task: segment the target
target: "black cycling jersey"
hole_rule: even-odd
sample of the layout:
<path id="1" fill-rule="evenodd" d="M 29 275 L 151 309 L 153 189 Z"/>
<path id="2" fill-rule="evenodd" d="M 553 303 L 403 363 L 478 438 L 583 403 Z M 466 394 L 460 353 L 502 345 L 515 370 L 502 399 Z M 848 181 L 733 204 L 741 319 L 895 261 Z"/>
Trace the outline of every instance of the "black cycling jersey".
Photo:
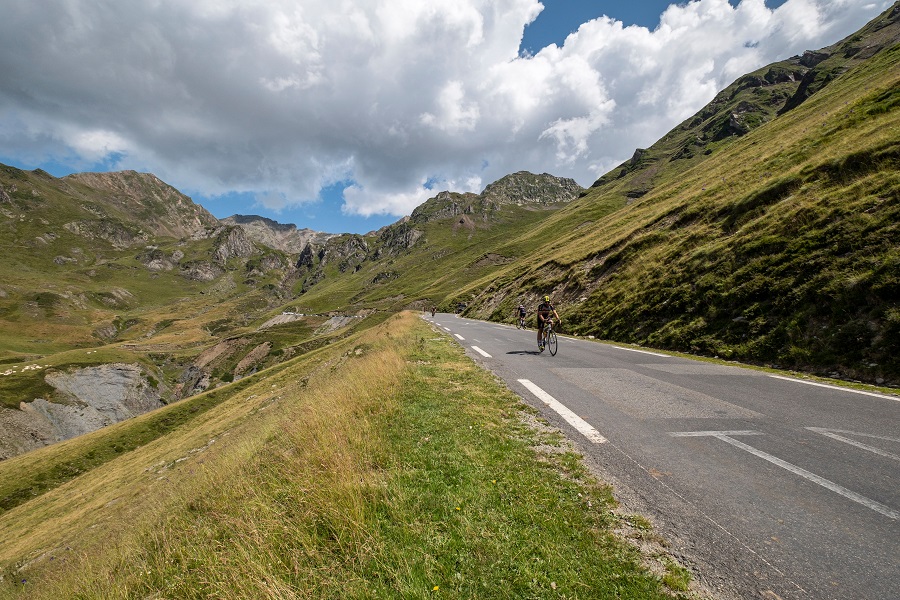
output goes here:
<path id="1" fill-rule="evenodd" d="M 552 315 L 555 310 L 553 306 L 548 302 L 543 302 L 538 306 L 537 311 L 539 322 L 541 322 Z"/>

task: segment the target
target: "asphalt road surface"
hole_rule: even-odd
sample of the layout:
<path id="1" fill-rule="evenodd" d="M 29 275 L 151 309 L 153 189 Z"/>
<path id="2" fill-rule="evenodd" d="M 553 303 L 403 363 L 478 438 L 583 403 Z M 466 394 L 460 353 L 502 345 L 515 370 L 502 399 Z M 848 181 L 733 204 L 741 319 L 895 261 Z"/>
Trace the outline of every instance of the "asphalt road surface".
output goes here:
<path id="1" fill-rule="evenodd" d="M 670 543 L 669 551 L 692 569 L 705 586 L 723 598 L 900 600 L 900 399 L 777 377 L 761 371 L 692 360 L 560 336 L 557 356 L 538 352 L 535 331 L 462 318 L 446 313 L 425 317 L 461 343 L 473 359 L 505 380 L 507 385 L 568 435 L 614 489 L 625 509 L 645 515 Z"/>

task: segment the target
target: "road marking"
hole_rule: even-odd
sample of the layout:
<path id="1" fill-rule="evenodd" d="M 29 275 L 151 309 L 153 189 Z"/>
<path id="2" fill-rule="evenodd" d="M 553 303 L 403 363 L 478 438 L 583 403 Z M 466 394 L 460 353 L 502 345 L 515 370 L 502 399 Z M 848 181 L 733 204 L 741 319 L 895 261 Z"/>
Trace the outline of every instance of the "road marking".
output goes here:
<path id="1" fill-rule="evenodd" d="M 716 437 L 723 436 L 746 435 L 764 435 L 760 432 L 748 430 L 737 430 L 735 431 L 706 431 L 684 432 L 671 432 L 669 435 L 673 437 Z"/>
<path id="2" fill-rule="evenodd" d="M 814 386 L 827 388 L 840 391 L 848 392 L 896 401 L 900 401 L 900 397 L 895 396 L 891 396 L 849 388 L 826 384 L 799 379 L 769 374 L 769 377 L 782 380 Z"/>
<path id="3" fill-rule="evenodd" d="M 525 387 L 540 400 L 546 404 L 578 431 L 584 435 L 590 441 L 597 444 L 607 443 L 607 439 L 589 424 L 538 386 L 526 379 L 520 379 L 517 381 Z"/>
<path id="4" fill-rule="evenodd" d="M 807 427 L 806 429 L 862 449 L 885 457 L 900 461 L 900 456 L 894 454 L 866 444 L 838 435 L 840 433 L 896 442 L 900 442 L 900 439 L 849 431 L 812 427 Z"/>
<path id="5" fill-rule="evenodd" d="M 671 357 L 670 355 L 658 353 L 650 352 L 651 351 L 640 350 L 612 345 L 611 347 L 618 349 L 645 354 L 661 357 Z"/>
<path id="6" fill-rule="evenodd" d="M 472 345 L 471 348 L 483 356 L 487 358 L 492 358 L 492 356 L 477 346 Z"/>
<path id="7" fill-rule="evenodd" d="M 451 332 L 451 329 L 449 327 L 443 326 L 442 326 L 447 332 Z"/>
<path id="8" fill-rule="evenodd" d="M 454 334 L 460 341 L 464 341 L 465 339 L 464 337 L 458 334 Z"/>
<path id="9" fill-rule="evenodd" d="M 713 437 L 739 448 L 795 474 L 862 505 L 894 520 L 900 520 L 900 512 L 841 486 L 822 477 L 730 437 L 729 433 L 733 435 L 760 435 L 756 432 L 722 432 L 710 431 L 708 432 L 673 432 L 669 434 L 675 437 L 689 437 L 693 434 Z"/>

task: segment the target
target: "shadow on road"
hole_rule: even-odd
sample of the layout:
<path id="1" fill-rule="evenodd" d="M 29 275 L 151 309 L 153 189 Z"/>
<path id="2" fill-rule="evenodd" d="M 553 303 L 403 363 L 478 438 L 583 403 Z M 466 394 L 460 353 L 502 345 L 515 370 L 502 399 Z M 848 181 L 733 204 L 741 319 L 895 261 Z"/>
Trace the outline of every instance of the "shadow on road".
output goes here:
<path id="1" fill-rule="evenodd" d="M 508 355 L 540 355 L 542 352 L 535 350 L 525 351 L 527 350 L 518 350 L 516 351 L 512 351 L 505 353 Z"/>

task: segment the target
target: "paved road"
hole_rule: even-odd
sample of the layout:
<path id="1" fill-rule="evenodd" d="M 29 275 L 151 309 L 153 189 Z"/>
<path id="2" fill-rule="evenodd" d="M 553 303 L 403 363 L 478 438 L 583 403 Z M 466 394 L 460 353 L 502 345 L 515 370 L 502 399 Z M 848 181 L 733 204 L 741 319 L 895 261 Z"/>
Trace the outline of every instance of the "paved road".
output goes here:
<path id="1" fill-rule="evenodd" d="M 866 394 L 774 377 L 764 372 L 626 349 L 590 341 L 560 338 L 558 355 L 538 354 L 534 331 L 442 314 L 426 318 L 450 333 L 474 359 L 504 379 L 509 386 L 570 436 L 613 486 L 626 509 L 645 514 L 672 544 L 671 551 L 696 569 L 705 584 L 726 598 L 900 599 L 900 398 Z"/>

